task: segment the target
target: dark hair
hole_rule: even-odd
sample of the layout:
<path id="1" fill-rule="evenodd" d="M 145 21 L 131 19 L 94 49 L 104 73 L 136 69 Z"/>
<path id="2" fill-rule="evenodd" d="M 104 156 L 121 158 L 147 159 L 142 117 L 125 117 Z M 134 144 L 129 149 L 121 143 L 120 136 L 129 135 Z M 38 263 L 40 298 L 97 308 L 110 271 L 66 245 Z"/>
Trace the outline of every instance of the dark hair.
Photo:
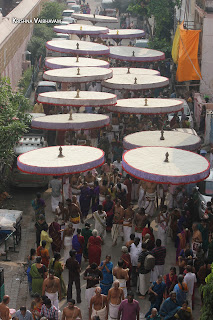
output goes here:
<path id="1" fill-rule="evenodd" d="M 105 186 L 107 185 L 107 180 L 103 180 L 103 181 L 102 185 Z"/>
<path id="2" fill-rule="evenodd" d="M 26 313 L 26 307 L 25 306 L 21 306 L 20 309 L 20 311 L 25 311 Z"/>
<path id="3" fill-rule="evenodd" d="M 70 257 L 75 257 L 76 253 L 76 250 L 70 250 L 69 253 Z"/>
<path id="4" fill-rule="evenodd" d="M 99 182 L 96 180 L 94 183 L 95 186 L 99 186 Z"/>
<path id="5" fill-rule="evenodd" d="M 45 299 L 44 303 L 47 307 L 47 305 L 51 305 L 51 301 L 48 297 L 47 299 Z"/>
<path id="6" fill-rule="evenodd" d="M 75 304 L 75 300 L 74 299 L 70 299 L 67 301 L 73 304 Z"/>
<path id="7" fill-rule="evenodd" d="M 103 207 L 102 205 L 98 205 L 98 211 L 102 211 Z"/>
<path id="8" fill-rule="evenodd" d="M 189 257 L 190 255 L 191 257 L 191 251 L 192 250 L 189 249 L 185 250 L 185 258 Z"/>
<path id="9" fill-rule="evenodd" d="M 7 303 L 8 299 L 9 301 L 9 296 L 5 295 L 7 296 L 4 296 L 2 301 L 4 302 L 2 303 Z"/>
<path id="10" fill-rule="evenodd" d="M 37 293 L 36 293 L 32 296 L 35 298 L 40 298 L 40 295 Z"/>
<path id="11" fill-rule="evenodd" d="M 119 260 L 118 262 L 118 266 L 121 267 L 123 267 L 124 263 L 124 261 L 123 260 Z"/>
<path id="12" fill-rule="evenodd" d="M 171 267 L 170 270 L 170 271 L 173 270 L 176 275 L 176 268 L 175 267 Z"/>
<path id="13" fill-rule="evenodd" d="M 184 276 L 181 274 L 179 274 L 178 279 L 178 281 L 181 285 L 183 292 L 184 290 L 183 282 L 184 280 Z"/>
<path id="14" fill-rule="evenodd" d="M 167 205 L 163 205 L 162 209 L 168 210 L 167 209 Z"/>
<path id="15" fill-rule="evenodd" d="M 48 298 L 46 295 L 42 295 L 44 296 L 41 296 L 41 298 L 44 304 L 45 304 L 45 302 Z"/>
<path id="16" fill-rule="evenodd" d="M 40 199 L 41 197 L 41 193 L 38 192 L 36 195 L 37 199 Z"/>
<path id="17" fill-rule="evenodd" d="M 92 263 L 90 266 L 92 270 L 93 270 L 97 269 L 98 265 L 96 263 Z"/>
<path id="18" fill-rule="evenodd" d="M 182 304 L 182 305 L 185 304 L 188 306 L 188 301 L 186 300 L 184 300 Z"/>
<path id="19" fill-rule="evenodd" d="M 140 242 L 140 238 L 139 237 L 135 237 L 134 240 L 134 245 L 135 243 L 139 244 Z"/>
<path id="20" fill-rule="evenodd" d="M 41 256 L 37 256 L 39 257 L 36 257 L 36 263 L 41 263 Z"/>
<path id="21" fill-rule="evenodd" d="M 192 272 L 192 266 L 191 265 L 187 265 L 186 268 L 186 269 L 188 272 Z"/>
<path id="22" fill-rule="evenodd" d="M 147 249 L 147 245 L 144 241 L 144 243 L 142 243 L 142 249 Z"/>
<path id="23" fill-rule="evenodd" d="M 132 296 L 130 297 L 134 298 L 134 293 L 132 291 L 128 291 L 127 294 L 127 296 Z"/>
<path id="24" fill-rule="evenodd" d="M 48 225 L 45 224 L 43 227 L 44 232 L 45 231 L 48 231 Z"/>
<path id="25" fill-rule="evenodd" d="M 53 269 L 49 269 L 49 274 L 55 275 L 55 271 Z"/>
<path id="26" fill-rule="evenodd" d="M 134 240 L 135 238 L 135 234 L 133 233 L 131 234 L 130 235 L 130 240 Z"/>
<path id="27" fill-rule="evenodd" d="M 77 229 L 77 234 L 81 234 L 81 229 Z"/>
<path id="28" fill-rule="evenodd" d="M 156 246 L 159 247 L 160 247 L 162 242 L 161 243 L 161 239 L 157 239 L 156 242 Z"/>
<path id="29" fill-rule="evenodd" d="M 32 260 L 32 258 L 36 253 L 36 251 L 33 247 L 30 251 L 30 260 Z"/>
<path id="30" fill-rule="evenodd" d="M 42 244 L 42 247 L 45 247 L 46 245 L 46 240 L 43 240 L 41 244 Z"/>

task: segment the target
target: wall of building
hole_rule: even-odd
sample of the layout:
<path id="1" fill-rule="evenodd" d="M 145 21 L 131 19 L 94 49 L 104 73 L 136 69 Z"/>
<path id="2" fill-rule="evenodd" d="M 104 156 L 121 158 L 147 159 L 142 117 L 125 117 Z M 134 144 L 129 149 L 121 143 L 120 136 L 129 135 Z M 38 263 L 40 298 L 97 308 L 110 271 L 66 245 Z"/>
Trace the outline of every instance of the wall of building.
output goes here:
<path id="1" fill-rule="evenodd" d="M 21 19 L 29 20 L 34 18 L 38 16 L 42 8 L 42 4 L 49 0 L 23 0 L 20 4 L 5 17 L 2 20 L 0 24 L 0 75 L 5 76 L 10 78 L 11 85 L 14 90 L 22 74 L 22 61 L 24 60 L 27 44 L 32 34 L 33 28 L 33 23 L 14 23 L 14 18 Z"/>
<path id="2" fill-rule="evenodd" d="M 208 94 L 212 99 L 213 97 L 213 13 L 209 14 L 206 13 L 204 18 L 203 21 L 203 28 L 202 51 L 201 70 L 202 78 L 200 86 L 200 92 L 203 94 Z"/>

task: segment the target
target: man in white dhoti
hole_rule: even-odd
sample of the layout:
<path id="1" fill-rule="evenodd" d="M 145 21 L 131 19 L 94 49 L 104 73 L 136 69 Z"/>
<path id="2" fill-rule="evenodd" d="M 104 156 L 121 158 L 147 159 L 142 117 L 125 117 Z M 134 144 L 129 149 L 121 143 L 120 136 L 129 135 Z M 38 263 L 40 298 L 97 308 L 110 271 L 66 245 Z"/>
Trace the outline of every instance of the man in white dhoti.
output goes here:
<path id="1" fill-rule="evenodd" d="M 145 203 L 145 183 L 146 182 L 142 181 L 139 183 L 138 196 L 138 207 L 140 208 L 144 207 Z"/>
<path id="2" fill-rule="evenodd" d="M 122 300 L 124 300 L 124 294 L 123 289 L 120 288 L 120 284 L 118 280 L 115 280 L 113 283 L 113 287 L 109 290 L 107 298 L 108 302 L 108 319 L 111 320 L 117 320 L 118 316 L 119 307 L 121 303 Z"/>
<path id="3" fill-rule="evenodd" d="M 128 240 L 129 241 L 131 233 L 132 233 L 132 223 L 134 216 L 133 204 L 132 206 L 131 202 L 128 207 L 124 212 L 123 225 L 124 241 L 125 244 Z"/>
<path id="4" fill-rule="evenodd" d="M 139 297 L 141 299 L 145 299 L 145 295 L 146 295 L 150 286 L 150 276 L 151 270 L 146 270 L 144 265 L 146 257 L 149 253 L 147 250 L 146 245 L 145 243 L 142 243 L 142 251 L 140 255 L 139 254 L 138 263 L 139 278 L 138 285 L 138 290 L 140 294 Z"/>
<path id="5" fill-rule="evenodd" d="M 127 294 L 127 288 L 126 283 L 129 279 L 129 273 L 128 275 L 129 269 L 127 268 L 128 269 L 123 269 L 124 262 L 122 261 L 124 260 L 119 260 L 117 266 L 113 268 L 113 275 L 119 282 L 121 290 L 122 288 L 124 293 L 124 298 L 126 298 Z"/>
<path id="6" fill-rule="evenodd" d="M 67 260 L 70 256 L 69 253 L 72 248 L 72 240 L 74 231 L 72 223 L 69 223 L 67 227 L 65 229 L 63 233 L 63 237 L 64 253 L 64 263 L 65 265 Z"/>
<path id="7" fill-rule="evenodd" d="M 145 206 L 144 204 L 146 214 L 152 217 L 154 215 L 156 208 L 156 189 L 157 187 L 155 183 L 150 182 L 146 182 L 146 187 L 145 202 Z"/>
<path id="8" fill-rule="evenodd" d="M 150 282 L 158 281 L 157 280 L 159 275 L 163 275 L 164 273 L 164 269 L 166 254 L 166 249 L 165 247 L 161 245 L 161 241 L 162 240 L 158 239 L 156 241 L 156 246 L 151 252 L 152 254 L 155 258 L 155 266 L 153 270 L 151 272 L 151 277 Z"/>
<path id="9" fill-rule="evenodd" d="M 119 236 L 123 237 L 123 227 L 122 222 L 124 214 L 124 209 L 122 205 L 121 207 L 121 200 L 119 199 L 117 199 L 114 211 L 113 224 L 113 226 L 111 232 L 113 244 L 114 247 L 117 243 L 117 240 Z"/>
<path id="10" fill-rule="evenodd" d="M 53 176 L 53 179 L 50 181 L 49 186 L 51 189 L 52 187 L 51 202 L 52 212 L 56 213 L 55 212 L 55 211 L 58 205 L 58 203 L 62 201 L 61 190 L 62 185 L 60 179 L 59 181 L 57 176 Z"/>
<path id="11" fill-rule="evenodd" d="M 167 206 L 165 204 L 162 208 L 162 210 L 159 215 L 158 218 L 158 239 L 160 239 L 162 243 L 162 246 L 166 246 L 167 242 L 167 235 L 169 219 L 169 214 L 167 210 Z"/>
<path id="12" fill-rule="evenodd" d="M 100 287 L 96 287 L 95 292 L 95 294 L 90 301 L 89 315 L 89 319 L 93 319 L 94 316 L 99 316 L 100 320 L 106 320 L 107 318 L 107 296 L 101 294 L 101 289 Z"/>
<path id="13" fill-rule="evenodd" d="M 98 235 L 104 240 L 106 236 L 106 219 L 107 215 L 105 211 L 102 210 L 102 205 L 99 205 L 98 208 L 98 210 L 93 213 L 93 216 L 95 220 L 95 228 L 98 232 Z"/>

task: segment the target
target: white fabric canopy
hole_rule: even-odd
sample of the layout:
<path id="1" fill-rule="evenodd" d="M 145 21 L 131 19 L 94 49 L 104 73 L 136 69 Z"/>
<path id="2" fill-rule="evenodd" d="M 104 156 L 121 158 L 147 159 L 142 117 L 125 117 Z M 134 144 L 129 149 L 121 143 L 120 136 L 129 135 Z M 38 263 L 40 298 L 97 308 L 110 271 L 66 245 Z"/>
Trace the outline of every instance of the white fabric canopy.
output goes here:
<path id="1" fill-rule="evenodd" d="M 53 57 L 49 58 L 46 58 L 45 61 L 45 66 L 50 69 L 66 68 L 77 67 L 100 67 L 109 68 L 109 63 L 103 60 L 81 57 L 75 58 L 77 57 Z"/>
<path id="2" fill-rule="evenodd" d="M 53 130 L 72 130 L 91 129 L 100 128 L 105 126 L 109 124 L 110 120 L 108 116 L 99 114 L 72 113 L 72 118 L 70 121 L 70 114 L 65 114 L 51 115 L 40 118 L 36 118 L 32 120 L 31 127 L 40 129 Z"/>
<path id="3" fill-rule="evenodd" d="M 95 81 L 99 81 L 111 78 L 113 75 L 113 73 L 111 69 L 103 68 L 95 67 L 97 68 L 91 67 L 86 67 L 82 68 L 66 68 L 49 70 L 44 72 L 43 77 L 45 80 L 52 81 L 60 82 L 77 83 L 81 83 Z"/>
<path id="4" fill-rule="evenodd" d="M 138 132 L 128 135 L 124 137 L 123 144 L 124 148 L 128 150 L 140 147 L 149 146 L 153 146 L 153 147 L 157 146 L 166 147 L 175 147 L 181 149 L 188 150 L 192 151 L 198 149 L 201 143 L 201 139 L 198 136 L 186 133 L 179 132 L 173 131 L 164 131 L 163 136 L 164 136 L 164 140 L 160 140 L 161 135 L 161 131 L 141 131 L 143 132 Z"/>
<path id="5" fill-rule="evenodd" d="M 118 22 L 117 18 L 111 17 L 100 15 L 86 14 L 82 14 L 74 13 L 73 12 L 72 17 L 78 20 L 83 20 L 90 21 L 94 23 L 102 22 L 103 23 L 114 23 Z"/>
<path id="6" fill-rule="evenodd" d="M 180 111 L 183 107 L 183 101 L 176 99 L 171 99 L 151 98 L 147 98 L 147 106 L 144 98 L 132 98 L 130 99 L 121 99 L 117 100 L 117 104 L 114 106 L 109 106 L 108 108 L 110 111 L 122 113 L 147 114 L 153 114 L 170 113 Z"/>
<path id="7" fill-rule="evenodd" d="M 90 170 L 99 166 L 104 163 L 104 152 L 100 149 L 92 147 L 86 146 L 75 146 L 73 145 L 69 146 L 62 146 L 62 153 L 63 157 L 58 157 L 59 153 L 59 146 L 52 147 L 42 148 L 25 153 L 19 156 L 17 160 L 17 165 L 20 170 L 27 173 L 43 175 L 60 175 L 76 173 Z"/>
<path id="8" fill-rule="evenodd" d="M 60 26 L 54 26 L 54 31 L 58 33 L 72 34 L 81 35 L 97 35 L 104 34 L 108 33 L 109 29 L 105 27 L 94 26 L 88 25 L 74 24 L 70 24 L 65 26 L 58 25 Z"/>
<path id="9" fill-rule="evenodd" d="M 110 48 L 110 57 L 114 59 L 117 59 L 127 61 L 134 61 L 149 62 L 153 61 L 164 60 L 165 59 L 165 55 L 163 52 L 151 49 L 145 48 L 132 47 L 124 46 L 113 46 L 111 47 Z"/>
<path id="10" fill-rule="evenodd" d="M 108 93 L 103 92 L 81 91 L 80 90 L 79 97 L 77 97 L 77 93 L 74 91 L 57 91 L 55 92 L 48 92 L 42 93 L 38 95 L 38 102 L 40 102 L 44 104 L 59 105 L 66 106 L 74 106 L 78 107 L 85 106 L 108 106 L 116 104 L 117 100 L 117 99 L 116 95 Z"/>
<path id="11" fill-rule="evenodd" d="M 130 68 L 118 67 L 114 67 L 116 68 L 111 68 L 113 72 L 113 76 L 116 75 L 124 75 L 128 74 L 141 75 L 160 75 L 160 72 L 156 70 L 143 68 Z"/>
<path id="12" fill-rule="evenodd" d="M 120 74 L 116 75 L 112 75 L 114 76 L 110 79 L 103 81 L 102 82 L 102 86 L 106 87 L 111 89 L 122 90 L 122 89 L 136 91 L 134 90 L 139 90 L 152 89 L 162 87 L 169 85 L 169 79 L 165 77 L 152 75 L 154 76 L 144 75 L 140 75 L 130 74 L 118 75 Z"/>
<path id="13" fill-rule="evenodd" d="M 133 149 L 124 153 L 122 161 L 123 170 L 137 178 L 144 180 L 158 183 L 173 184 L 186 184 L 204 180 L 210 174 L 210 164 L 207 159 L 195 153 L 174 148 L 158 147 L 143 147 L 141 148 Z M 169 153 L 168 162 L 165 162 L 166 157 L 166 153 Z"/>
<path id="14" fill-rule="evenodd" d="M 70 53 L 78 55 L 108 55 L 109 53 L 109 48 L 106 46 L 92 42 L 83 41 L 69 40 L 51 40 L 46 43 L 46 47 L 48 50 L 55 51 L 63 53 Z"/>
<path id="15" fill-rule="evenodd" d="M 113 30 L 109 30 L 108 33 L 104 34 L 101 35 L 102 38 L 111 39 L 124 39 L 139 38 L 143 37 L 145 34 L 144 30 L 136 29 L 115 29 Z"/>

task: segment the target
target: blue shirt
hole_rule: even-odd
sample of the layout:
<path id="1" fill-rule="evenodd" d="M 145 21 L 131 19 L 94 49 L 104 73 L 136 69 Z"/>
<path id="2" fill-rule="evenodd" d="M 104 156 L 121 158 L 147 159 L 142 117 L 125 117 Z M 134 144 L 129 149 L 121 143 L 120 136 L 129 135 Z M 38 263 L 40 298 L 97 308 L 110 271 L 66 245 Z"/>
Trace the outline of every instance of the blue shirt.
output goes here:
<path id="1" fill-rule="evenodd" d="M 24 317 L 19 309 L 15 314 L 14 317 L 16 317 L 20 320 L 33 320 L 33 318 L 32 313 L 28 310 L 26 310 L 26 313 Z"/>

